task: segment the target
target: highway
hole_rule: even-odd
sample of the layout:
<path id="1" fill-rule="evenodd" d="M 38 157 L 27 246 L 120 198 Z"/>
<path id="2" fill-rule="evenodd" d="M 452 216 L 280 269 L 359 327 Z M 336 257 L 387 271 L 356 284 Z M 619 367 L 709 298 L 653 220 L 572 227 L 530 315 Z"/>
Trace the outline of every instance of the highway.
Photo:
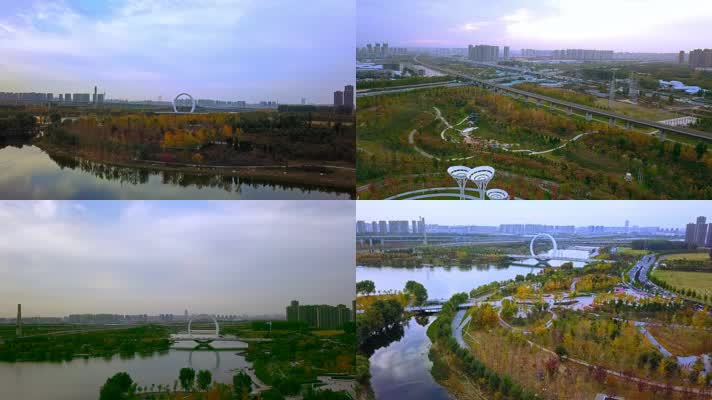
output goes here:
<path id="1" fill-rule="evenodd" d="M 657 129 L 663 132 L 669 132 L 710 140 L 712 140 L 712 133 L 705 132 L 687 128 L 670 126 L 658 122 L 640 119 L 609 111 L 583 105 L 538 94 L 507 86 L 491 83 L 469 75 L 455 71 L 421 62 L 415 56 L 414 61 L 429 68 L 435 69 L 447 74 L 469 80 L 474 82 L 478 85 L 496 92 L 501 91 L 525 97 L 558 105 L 566 108 L 570 110 L 577 110 L 591 115 L 595 114 L 618 120 L 624 121 L 631 124 Z"/>

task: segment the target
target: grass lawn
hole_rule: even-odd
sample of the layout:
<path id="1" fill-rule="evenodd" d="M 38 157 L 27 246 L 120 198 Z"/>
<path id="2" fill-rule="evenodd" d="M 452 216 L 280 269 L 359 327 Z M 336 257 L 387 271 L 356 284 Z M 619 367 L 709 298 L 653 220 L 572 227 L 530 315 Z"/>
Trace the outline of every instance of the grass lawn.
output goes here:
<path id="1" fill-rule="evenodd" d="M 311 332 L 316 336 L 324 337 L 333 336 L 337 336 L 345 333 L 344 332 L 343 330 L 315 330 Z"/>
<path id="2" fill-rule="evenodd" d="M 675 355 L 680 356 L 698 355 L 712 352 L 712 332 L 705 330 L 663 326 L 650 326 L 646 329 L 667 349 Z"/>
<path id="3" fill-rule="evenodd" d="M 711 259 L 707 252 L 697 252 L 695 253 L 689 253 L 673 254 L 665 256 L 665 259 L 670 261 L 681 260 L 690 260 L 703 261 Z"/>
<path id="4" fill-rule="evenodd" d="M 618 101 L 614 101 L 612 105 L 613 111 L 619 113 L 632 117 L 655 121 L 675 118 L 679 116 L 665 110 L 647 107 L 639 105 L 631 104 Z M 600 99 L 600 98 L 596 100 L 598 106 L 608 107 L 608 99 Z"/>
<path id="5" fill-rule="evenodd" d="M 700 272 L 673 271 L 667 270 L 660 270 L 656 269 L 653 273 L 654 276 L 664 281 L 677 288 L 693 289 L 699 293 L 712 292 L 712 273 Z"/>
<path id="6" fill-rule="evenodd" d="M 640 256 L 645 255 L 649 253 L 649 251 L 643 250 L 635 250 L 631 248 L 625 247 L 619 247 L 617 251 L 621 254 L 628 255 Z"/>
<path id="7" fill-rule="evenodd" d="M 386 301 L 392 299 L 396 300 L 405 307 L 408 303 L 408 298 L 405 294 L 401 293 L 397 293 L 395 294 L 385 294 L 362 296 L 358 296 L 356 300 L 356 306 L 357 310 L 365 310 L 371 307 L 372 304 L 378 300 Z"/>

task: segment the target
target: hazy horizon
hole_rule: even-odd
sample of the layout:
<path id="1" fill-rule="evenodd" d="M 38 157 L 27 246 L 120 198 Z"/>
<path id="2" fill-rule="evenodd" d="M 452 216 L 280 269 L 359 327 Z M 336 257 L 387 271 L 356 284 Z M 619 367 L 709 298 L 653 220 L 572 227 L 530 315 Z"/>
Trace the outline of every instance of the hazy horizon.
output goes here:
<path id="1" fill-rule="evenodd" d="M 469 44 L 481 44 L 509 46 L 514 53 L 523 48 L 549 50 L 567 48 L 581 48 L 630 52 L 676 53 L 681 50 L 687 52 L 692 49 L 709 47 L 709 22 L 712 17 L 712 2 L 704 0 L 681 0 L 674 3 L 663 0 L 602 0 L 591 2 L 572 0 L 506 0 L 495 2 L 480 0 L 449 0 L 434 2 L 427 0 L 395 0 L 388 2 L 373 0 L 357 0 L 357 43 L 360 48 L 367 43 L 386 42 L 392 47 L 465 47 Z"/>
<path id="2" fill-rule="evenodd" d="M 355 83 L 353 49 L 355 41 L 355 9 L 353 4 L 322 0 L 304 2 L 293 0 L 275 0 L 268 2 L 253 0 L 152 0 L 118 0 L 106 1 L 80 0 L 36 0 L 24 2 L 0 0 L 0 88 L 0 92 L 91 93 L 96 84 L 100 93 L 106 92 L 107 98 L 137 100 L 172 100 L 178 93 L 187 92 L 197 99 L 202 98 L 254 102 L 270 100 L 286 103 L 300 103 L 303 96 L 310 103 L 331 104 L 334 91 Z"/>
<path id="3" fill-rule="evenodd" d="M 706 216 L 712 224 L 712 205 L 709 201 L 659 200 L 611 200 L 607 201 L 575 200 L 479 201 L 450 201 L 445 208 L 442 201 L 432 200 L 430 201 L 358 201 L 356 210 L 357 220 L 371 221 L 376 220 L 417 220 L 421 215 L 427 224 L 456 225 L 484 225 L 497 226 L 501 224 L 532 224 L 589 226 L 589 225 L 624 226 L 626 220 L 630 221 L 630 226 L 659 226 L 663 228 L 681 228 L 690 222 L 695 222 L 696 216 Z"/>
<path id="4" fill-rule="evenodd" d="M 14 317 L 17 303 L 22 303 L 23 316 L 61 317 L 70 314 L 94 313 L 135 314 L 182 314 L 186 308 L 191 313 L 254 315 L 281 314 L 292 299 L 305 304 L 350 304 L 355 296 L 355 234 L 352 228 L 355 204 L 351 201 L 244 201 L 4 201 L 0 204 L 0 316 Z"/>

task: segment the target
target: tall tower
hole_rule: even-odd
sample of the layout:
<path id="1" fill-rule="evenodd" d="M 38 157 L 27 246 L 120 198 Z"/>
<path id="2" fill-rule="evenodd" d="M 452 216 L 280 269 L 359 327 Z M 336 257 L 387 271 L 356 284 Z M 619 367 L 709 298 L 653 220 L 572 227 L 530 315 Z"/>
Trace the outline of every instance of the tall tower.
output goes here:
<path id="1" fill-rule="evenodd" d="M 421 215 L 420 219 L 420 223 L 422 227 L 423 239 L 423 244 L 425 245 L 429 244 L 427 242 L 427 233 L 426 231 L 424 218 Z"/>
<path id="2" fill-rule="evenodd" d="M 97 93 L 97 86 L 95 86 L 94 89 L 93 99 L 92 99 L 95 106 L 98 102 Z"/>
<path id="3" fill-rule="evenodd" d="M 21 337 L 22 335 L 22 321 L 21 308 L 21 304 L 17 304 L 17 311 L 16 330 L 16 337 Z"/>
<path id="4" fill-rule="evenodd" d="M 631 72 L 631 74 L 629 80 L 629 100 L 634 103 L 638 103 L 638 94 L 639 96 L 638 83 L 637 78 L 634 72 Z"/>
<path id="5" fill-rule="evenodd" d="M 609 107 L 612 107 L 613 102 L 615 99 L 615 72 L 613 72 L 613 73 L 609 87 Z"/>

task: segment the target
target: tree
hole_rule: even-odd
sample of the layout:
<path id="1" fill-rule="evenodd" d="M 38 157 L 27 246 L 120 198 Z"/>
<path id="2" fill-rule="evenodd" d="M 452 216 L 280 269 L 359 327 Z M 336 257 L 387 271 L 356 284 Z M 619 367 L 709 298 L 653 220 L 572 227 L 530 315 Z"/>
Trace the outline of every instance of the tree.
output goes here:
<path id="1" fill-rule="evenodd" d="M 356 292 L 358 293 L 369 294 L 375 292 L 375 284 L 373 281 L 369 280 L 365 280 L 357 282 L 356 287 Z"/>
<path id="2" fill-rule="evenodd" d="M 237 400 L 250 400 L 250 393 L 252 389 L 252 382 L 250 377 L 245 372 L 241 371 L 233 376 L 233 388 L 234 398 Z"/>
<path id="3" fill-rule="evenodd" d="M 129 374 L 125 372 L 120 372 L 109 378 L 107 380 L 100 390 L 100 400 L 119 400 L 126 399 L 133 386 L 133 381 Z"/>
<path id="4" fill-rule="evenodd" d="M 695 146 L 695 150 L 697 155 L 697 159 L 700 160 L 704 156 L 707 151 L 707 146 L 705 143 L 701 142 L 700 142 Z"/>
<path id="5" fill-rule="evenodd" d="M 682 145 L 678 142 L 676 142 L 673 147 L 672 153 L 672 157 L 674 161 L 678 161 L 679 160 L 682 149 Z"/>
<path id="6" fill-rule="evenodd" d="M 189 391 L 193 386 L 195 378 L 195 370 L 191 368 L 181 368 L 179 375 L 179 380 L 182 387 L 184 391 Z"/>
<path id="7" fill-rule="evenodd" d="M 207 390 L 210 385 L 212 382 L 212 375 L 210 371 L 208 370 L 200 370 L 197 375 L 197 384 L 199 389 L 203 391 Z"/>
<path id="8" fill-rule="evenodd" d="M 404 293 L 414 298 L 414 304 L 419 305 L 426 301 L 428 297 L 427 291 L 423 285 L 415 281 L 410 280 L 406 284 L 404 289 Z"/>

